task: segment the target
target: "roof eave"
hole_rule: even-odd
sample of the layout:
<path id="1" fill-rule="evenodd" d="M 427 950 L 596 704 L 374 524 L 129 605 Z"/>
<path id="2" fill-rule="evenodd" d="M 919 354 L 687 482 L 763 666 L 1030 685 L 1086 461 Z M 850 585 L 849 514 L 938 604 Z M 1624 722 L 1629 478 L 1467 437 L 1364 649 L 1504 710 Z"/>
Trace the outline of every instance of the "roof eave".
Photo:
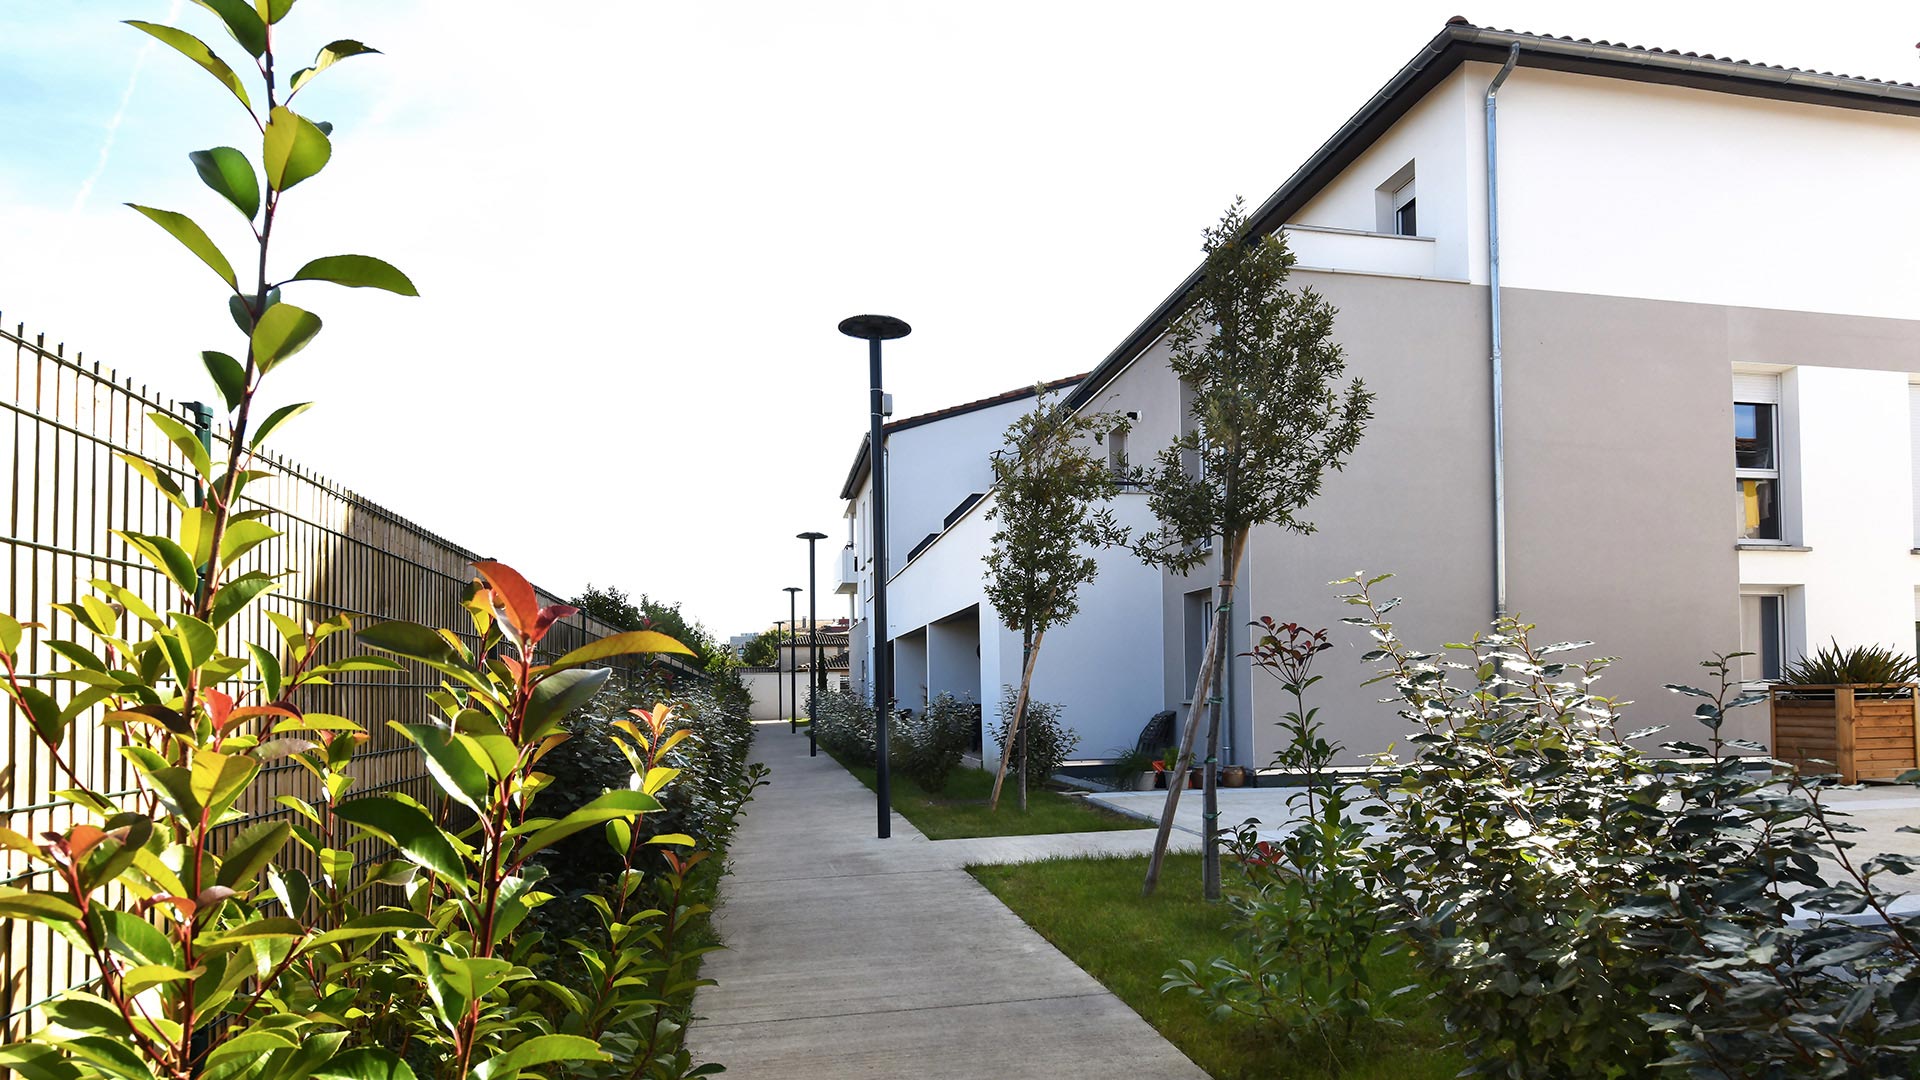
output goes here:
<path id="1" fill-rule="evenodd" d="M 1252 231 L 1260 235 L 1280 228 L 1428 92 L 1463 63 L 1475 61 L 1503 64 L 1512 45 L 1521 45 L 1520 66 L 1642 81 L 1780 100 L 1920 116 L 1920 88 L 1799 70 L 1599 43 L 1565 40 L 1450 23 L 1401 69 L 1247 218 Z M 1065 398 L 1064 407 L 1078 410 L 1169 325 L 1201 278 L 1198 266 Z"/>

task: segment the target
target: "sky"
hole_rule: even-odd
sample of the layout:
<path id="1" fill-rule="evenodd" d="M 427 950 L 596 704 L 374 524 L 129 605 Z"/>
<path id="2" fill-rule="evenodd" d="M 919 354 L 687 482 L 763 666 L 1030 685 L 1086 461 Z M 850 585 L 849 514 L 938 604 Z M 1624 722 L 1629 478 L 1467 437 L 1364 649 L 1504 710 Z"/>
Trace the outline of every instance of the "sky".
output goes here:
<path id="1" fill-rule="evenodd" d="M 265 383 L 266 403 L 319 402 L 274 440 L 294 460 L 566 596 L 591 583 L 676 602 L 722 638 L 785 617 L 784 585 L 806 585 L 806 530 L 821 530 L 821 617 L 845 613 L 832 581 L 847 527 L 838 493 L 867 424 L 865 346 L 834 329 L 847 316 L 872 311 L 907 319 L 914 334 L 886 346 L 887 386 L 902 417 L 1092 368 L 1198 263 L 1201 232 L 1237 194 L 1257 204 L 1457 13 L 1479 24 L 1919 82 L 1920 8 L 1888 3 L 1547 2 L 1306 4 L 1291 2 L 605 2 L 532 5 L 481 0 L 303 0 L 277 30 L 279 51 L 301 65 L 324 42 L 353 37 L 383 51 L 330 68 L 295 101 L 302 114 L 335 124 L 330 166 L 283 200 L 272 253 L 282 275 L 320 254 L 375 254 L 408 272 L 420 298 L 312 284 L 289 287 L 286 298 L 323 316 L 325 332 Z M 187 153 L 222 144 L 258 153 L 258 132 L 207 74 L 117 19 L 164 21 L 193 31 L 237 67 L 246 58 L 207 11 L 182 0 L 0 0 L 0 322 L 42 333 L 176 400 L 210 397 L 199 350 L 241 351 L 219 281 L 124 201 L 189 213 L 232 253 L 251 241 L 243 221 L 195 178 Z"/>

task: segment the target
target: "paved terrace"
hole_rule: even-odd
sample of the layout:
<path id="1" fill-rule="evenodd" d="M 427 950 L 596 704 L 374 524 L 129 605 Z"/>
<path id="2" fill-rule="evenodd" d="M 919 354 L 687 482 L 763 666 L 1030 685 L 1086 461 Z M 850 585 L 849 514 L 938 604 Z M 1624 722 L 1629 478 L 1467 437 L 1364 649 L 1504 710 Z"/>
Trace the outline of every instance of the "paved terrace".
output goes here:
<path id="1" fill-rule="evenodd" d="M 1893 784 L 1872 784 L 1856 789 L 1826 791 L 1821 799 L 1826 806 L 1845 815 L 1841 820 L 1860 828 L 1862 832 L 1842 834 L 1856 846 L 1847 853 L 1856 864 L 1879 852 L 1920 856 L 1920 833 L 1900 832 L 1901 826 L 1920 826 L 1920 788 Z M 1298 788 L 1261 788 L 1220 789 L 1220 824 L 1232 828 L 1250 818 L 1260 820 L 1259 836 L 1275 840 L 1295 816 L 1286 801 Z M 1123 814 L 1157 821 L 1164 806 L 1165 791 L 1143 792 L 1101 792 L 1088 796 L 1091 800 Z M 1184 791 L 1175 818 L 1175 836 L 1193 848 L 1203 835 L 1201 791 Z M 1883 873 L 1875 881 L 1890 892 L 1907 894 L 1893 905 L 1896 911 L 1920 911 L 1920 875 L 1904 876 Z M 1839 872 L 1831 866 L 1822 869 L 1832 880 Z"/>
<path id="2" fill-rule="evenodd" d="M 1120 1001 L 1023 923 L 962 868 L 969 865 L 1032 860 L 1057 855 L 1138 854 L 1150 848 L 1152 830 L 930 841 L 895 813 L 889 840 L 878 840 L 874 795 L 825 755 L 808 758 L 806 738 L 779 723 L 760 725 L 753 753 L 773 771 L 749 808 L 731 851 L 734 873 L 723 882 L 716 922 L 728 949 L 709 956 L 702 973 L 719 982 L 698 992 L 689 1042 L 697 1060 L 722 1062 L 738 1080 L 856 1079 L 996 1080 L 1013 1075 L 1068 1080 L 1136 1076 L 1167 1080 L 1204 1080 L 1206 1075 Z M 1175 842 L 1191 849 L 1198 838 L 1177 832 Z"/>

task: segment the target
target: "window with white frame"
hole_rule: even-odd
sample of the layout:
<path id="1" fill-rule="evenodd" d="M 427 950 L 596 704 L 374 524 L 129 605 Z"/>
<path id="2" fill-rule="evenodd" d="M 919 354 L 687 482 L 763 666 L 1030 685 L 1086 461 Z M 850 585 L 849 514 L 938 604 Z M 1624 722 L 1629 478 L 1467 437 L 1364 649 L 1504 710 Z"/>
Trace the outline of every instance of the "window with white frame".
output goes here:
<path id="1" fill-rule="evenodd" d="M 1736 535 L 1741 541 L 1778 542 L 1783 541 L 1780 438 L 1779 433 L 1780 390 L 1778 374 L 1734 374 L 1734 447 L 1736 490 Z"/>
<path id="2" fill-rule="evenodd" d="M 1910 384 L 1910 436 L 1913 467 L 1913 518 L 1914 524 L 1913 547 L 1920 550 L 1920 383 Z"/>
<path id="3" fill-rule="evenodd" d="M 1214 614 L 1213 596 L 1211 590 L 1198 590 L 1184 595 L 1184 608 L 1185 696 L 1188 702 L 1204 662 L 1206 641 L 1212 625 Z"/>
<path id="4" fill-rule="evenodd" d="M 1415 162 L 1409 160 L 1375 189 L 1376 231 L 1384 234 L 1413 237 L 1418 235 L 1416 207 Z"/>
<path id="5" fill-rule="evenodd" d="M 1392 194 L 1392 222 L 1394 235 L 1411 237 L 1418 235 L 1416 210 L 1415 183 L 1410 179 Z"/>
<path id="6" fill-rule="evenodd" d="M 1739 675 L 1742 682 L 1757 683 L 1777 681 L 1781 677 L 1783 660 L 1786 650 L 1785 617 L 1785 595 L 1778 593 L 1745 593 L 1740 598 L 1740 651 L 1749 654 L 1739 658 Z"/>

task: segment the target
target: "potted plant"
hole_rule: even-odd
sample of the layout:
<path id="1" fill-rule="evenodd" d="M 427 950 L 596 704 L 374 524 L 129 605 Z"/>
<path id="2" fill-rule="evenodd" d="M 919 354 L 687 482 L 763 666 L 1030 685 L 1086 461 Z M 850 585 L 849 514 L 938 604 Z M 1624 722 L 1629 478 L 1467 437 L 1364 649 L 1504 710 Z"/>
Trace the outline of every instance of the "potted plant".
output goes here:
<path id="1" fill-rule="evenodd" d="M 1113 786 L 1119 791 L 1145 791 L 1154 789 L 1156 774 L 1153 761 L 1149 752 L 1136 746 L 1115 751 L 1116 757 L 1112 767 Z"/>
<path id="2" fill-rule="evenodd" d="M 1920 711 L 1916 711 L 1920 660 L 1878 644 L 1842 650 L 1835 642 L 1785 669 L 1781 681 L 1769 687 L 1773 757 L 1793 767 L 1808 772 L 1839 772 L 1843 783 L 1892 779 L 1920 765 Z"/>
<path id="3" fill-rule="evenodd" d="M 1167 774 L 1171 773 L 1179 752 L 1178 747 L 1170 746 L 1161 751 L 1160 756 L 1151 763 L 1155 773 L 1155 787 L 1164 789 L 1168 784 Z M 1202 787 L 1203 774 L 1197 760 L 1187 771 L 1187 788 L 1194 789 Z"/>

